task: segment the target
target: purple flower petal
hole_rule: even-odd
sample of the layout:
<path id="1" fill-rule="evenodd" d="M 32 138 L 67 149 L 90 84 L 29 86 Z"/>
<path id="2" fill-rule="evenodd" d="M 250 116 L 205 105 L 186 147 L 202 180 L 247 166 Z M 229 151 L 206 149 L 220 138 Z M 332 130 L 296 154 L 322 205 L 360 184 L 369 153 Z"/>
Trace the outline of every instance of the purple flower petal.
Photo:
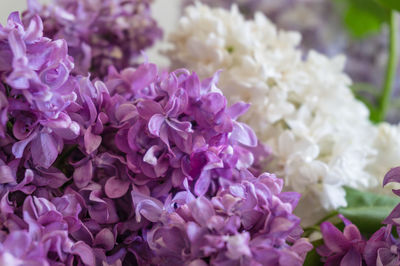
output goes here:
<path id="1" fill-rule="evenodd" d="M 13 53 L 15 59 L 19 59 L 25 56 L 26 52 L 26 46 L 21 36 L 16 29 L 10 32 L 9 38 L 8 40 L 10 44 L 10 47 Z M 14 83 L 14 81 L 12 86 L 17 85 L 16 88 L 22 89 L 26 89 L 28 86 L 28 84 Z M 21 85 L 22 86 L 18 86 L 17 84 Z"/>
<path id="2" fill-rule="evenodd" d="M 105 185 L 105 192 L 108 197 L 112 199 L 121 197 L 126 194 L 130 186 L 130 183 L 131 182 L 122 180 L 115 176 L 108 179 Z"/>
<path id="3" fill-rule="evenodd" d="M 200 196 L 205 195 L 210 186 L 211 180 L 210 174 L 207 172 L 203 172 L 197 180 L 195 184 L 194 191 L 196 195 Z"/>
<path id="4" fill-rule="evenodd" d="M 159 201 L 157 199 L 146 196 L 140 193 L 138 193 L 134 191 L 132 191 L 132 199 L 135 206 L 135 209 L 136 219 L 139 223 L 141 220 L 141 216 L 152 222 L 157 222 L 159 219 L 161 215 L 163 208 L 163 204 Z"/>
<path id="5" fill-rule="evenodd" d="M 246 113 L 250 106 L 251 105 L 243 102 L 239 102 L 237 103 L 236 103 L 227 109 L 227 113 L 232 119 L 236 119 L 245 113 Z"/>
<path id="6" fill-rule="evenodd" d="M 190 203 L 189 204 L 192 215 L 196 222 L 203 226 L 206 225 L 209 220 L 215 213 L 214 209 L 210 201 L 203 197 L 200 197 Z"/>
<path id="7" fill-rule="evenodd" d="M 80 166 L 76 168 L 73 174 L 73 176 L 74 182 L 78 188 L 82 188 L 88 185 L 92 178 L 93 170 L 92 162 L 91 161 L 87 161 L 87 162 Z"/>
<path id="8" fill-rule="evenodd" d="M 102 137 L 91 133 L 92 130 L 91 125 L 86 131 L 84 137 L 85 149 L 88 154 L 90 154 L 97 150 L 100 145 L 102 141 Z"/>
<path id="9" fill-rule="evenodd" d="M 26 254 L 22 253 L 28 248 L 31 243 L 31 240 L 30 235 L 23 231 L 15 231 L 10 234 L 5 241 L 3 245 L 6 247 L 13 247 L 10 251 L 15 257 L 20 258 L 18 257 L 22 257 Z"/>
<path id="10" fill-rule="evenodd" d="M 234 122 L 233 125 L 233 130 L 231 134 L 231 138 L 235 140 L 244 145 L 251 147 L 256 147 L 257 145 L 257 138 L 254 132 L 251 128 L 246 125 L 242 123 Z"/>
<path id="11" fill-rule="evenodd" d="M 95 265 L 95 258 L 92 250 L 88 245 L 81 241 L 77 242 L 71 247 L 71 253 L 79 256 L 84 264 L 89 265 Z"/>
<path id="12" fill-rule="evenodd" d="M 325 222 L 321 224 L 321 232 L 323 236 L 325 245 L 331 250 L 334 252 L 341 252 L 344 250 L 346 250 L 349 245 L 349 240 L 348 240 L 343 236 L 342 232 L 334 226 L 329 222 Z"/>
<path id="13" fill-rule="evenodd" d="M 354 249 L 350 249 L 350 251 L 348 251 L 341 261 L 340 265 L 347 266 L 361 266 L 362 264 L 362 258 L 361 254 Z"/>
<path id="14" fill-rule="evenodd" d="M 15 183 L 16 181 L 16 179 L 10 167 L 6 165 L 1 165 L 0 168 L 0 184 Z"/>
<path id="15" fill-rule="evenodd" d="M 152 83 L 154 82 L 157 76 L 157 69 L 156 65 L 146 63 L 148 64 L 143 64 L 139 66 L 139 67 L 133 74 L 131 78 L 133 81 L 131 85 L 133 90 L 138 91 L 140 91 L 147 87 Z"/>
<path id="16" fill-rule="evenodd" d="M 43 23 L 39 16 L 34 16 L 30 22 L 28 27 L 26 30 L 25 36 L 24 37 L 25 41 L 29 43 L 34 41 L 42 37 L 43 35 Z"/>
<path id="17" fill-rule="evenodd" d="M 45 168 L 49 168 L 53 164 L 57 157 L 59 152 L 57 142 L 54 137 L 47 133 L 40 133 L 32 142 L 31 150 L 32 156 L 34 163 Z"/>
<path id="18" fill-rule="evenodd" d="M 384 178 L 383 185 L 384 186 L 391 182 L 395 182 L 399 183 L 400 181 L 400 167 L 397 167 L 390 169 L 388 173 L 386 174 Z"/>
<path id="19" fill-rule="evenodd" d="M 149 132 L 155 136 L 161 137 L 159 136 L 163 133 L 161 133 L 162 127 L 163 126 L 165 121 L 165 117 L 163 115 L 159 114 L 156 114 L 151 117 L 151 118 L 148 125 L 149 131 Z"/>
<path id="20" fill-rule="evenodd" d="M 115 242 L 115 238 L 114 235 L 109 229 L 105 228 L 106 229 L 102 229 L 99 233 L 98 232 L 94 240 L 94 245 L 98 246 L 105 249 L 107 251 L 112 250 L 114 246 Z"/>
<path id="21" fill-rule="evenodd" d="M 18 158 L 22 158 L 24 151 L 27 145 L 38 135 L 37 132 L 34 132 L 27 138 L 23 140 L 17 142 L 13 144 L 12 151 L 15 157 Z"/>
<path id="22" fill-rule="evenodd" d="M 139 115 L 145 119 L 151 119 L 154 115 L 159 114 L 159 115 L 163 113 L 163 110 L 160 104 L 154 101 L 149 100 L 145 100 L 139 102 L 136 107 L 139 114 Z"/>

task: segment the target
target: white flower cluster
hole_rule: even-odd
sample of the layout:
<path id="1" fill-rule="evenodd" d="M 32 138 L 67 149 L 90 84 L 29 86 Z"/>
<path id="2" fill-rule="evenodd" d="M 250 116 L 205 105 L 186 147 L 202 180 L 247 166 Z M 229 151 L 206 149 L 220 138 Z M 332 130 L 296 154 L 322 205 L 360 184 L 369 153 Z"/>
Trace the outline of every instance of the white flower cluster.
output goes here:
<path id="1" fill-rule="evenodd" d="M 400 124 L 396 126 L 385 122 L 378 125 L 377 134 L 375 138 L 372 143 L 373 147 L 377 152 L 373 163 L 368 166 L 367 169 L 373 176 L 380 178 L 378 183 L 382 184 L 382 179 L 384 174 L 391 168 L 396 166 L 400 166 Z"/>
<path id="2" fill-rule="evenodd" d="M 212 76 L 215 71 L 222 70 L 220 77 L 219 86 L 232 103 L 240 100 L 248 102 L 252 105 L 243 120 L 252 126 L 261 141 L 270 146 L 273 152 L 273 161 L 267 164 L 267 170 L 285 178 L 286 188 L 303 193 L 303 197 L 297 209 L 305 224 L 312 223 L 327 211 L 346 205 L 344 186 L 365 189 L 377 187 L 382 177 L 389 168 L 397 165 L 393 160 L 399 151 L 388 154 L 377 149 L 392 146 L 386 136 L 388 135 L 400 145 L 400 129 L 385 125 L 377 128 L 368 121 L 369 112 L 366 107 L 354 97 L 350 89 L 351 81 L 343 72 L 345 57 L 338 57 L 331 59 L 315 52 L 309 52 L 307 56 L 297 49 L 301 36 L 295 32 L 279 31 L 263 14 L 256 14 L 254 20 L 245 20 L 236 7 L 232 7 L 231 11 L 210 8 L 204 5 L 198 4 L 187 8 L 176 29 L 169 38 L 174 47 L 168 53 L 174 67 L 184 67 L 195 70 L 202 78 Z"/>

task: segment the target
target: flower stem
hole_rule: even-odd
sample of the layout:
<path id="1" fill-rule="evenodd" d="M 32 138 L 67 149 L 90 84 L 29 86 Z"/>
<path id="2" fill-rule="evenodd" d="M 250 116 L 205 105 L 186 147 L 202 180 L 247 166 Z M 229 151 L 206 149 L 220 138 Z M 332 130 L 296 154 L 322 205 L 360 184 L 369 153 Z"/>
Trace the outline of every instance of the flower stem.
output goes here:
<path id="1" fill-rule="evenodd" d="M 392 90 L 394 83 L 397 66 L 397 26 L 396 11 L 391 10 L 389 16 L 389 32 L 390 30 L 389 37 L 389 52 L 388 61 L 382 94 L 379 100 L 379 111 L 375 122 L 379 122 L 384 120 L 389 106 L 391 95 Z"/>
<path id="2" fill-rule="evenodd" d="M 339 212 L 335 210 L 333 211 L 332 211 L 323 218 L 316 223 L 315 225 L 304 228 L 304 232 L 303 237 L 308 237 L 314 232 L 319 232 L 320 230 L 320 225 L 324 222 L 330 219 L 339 215 Z"/>
<path id="3" fill-rule="evenodd" d="M 340 214 L 339 213 L 339 212 L 335 210 L 333 211 L 328 214 L 323 218 L 319 220 L 316 224 L 318 226 L 320 225 L 324 222 L 330 219 L 331 218 L 335 217 Z"/>

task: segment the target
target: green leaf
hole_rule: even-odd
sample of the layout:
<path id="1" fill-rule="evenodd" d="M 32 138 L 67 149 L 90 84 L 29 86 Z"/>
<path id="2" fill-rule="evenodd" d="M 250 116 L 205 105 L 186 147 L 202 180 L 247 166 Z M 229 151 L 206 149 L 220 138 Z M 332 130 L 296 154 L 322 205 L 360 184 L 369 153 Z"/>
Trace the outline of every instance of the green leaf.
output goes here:
<path id="1" fill-rule="evenodd" d="M 369 192 L 362 192 L 355 189 L 350 188 L 346 187 L 346 199 L 349 205 L 345 208 L 341 208 L 337 211 L 342 214 L 359 228 L 362 233 L 372 233 L 376 231 L 383 226 L 382 222 L 391 212 L 396 205 L 400 203 L 398 197 L 384 195 L 380 195 Z"/>
<path id="2" fill-rule="evenodd" d="M 312 242 L 311 243 L 314 248 L 309 252 L 308 253 L 305 260 L 303 265 L 312 266 L 321 266 L 324 264 L 321 262 L 321 258 L 320 255 L 316 252 L 316 248 L 322 245 L 324 240 L 320 239 Z"/>
<path id="3" fill-rule="evenodd" d="M 372 33 L 379 32 L 381 27 L 382 21 L 380 18 L 371 13 L 367 10 L 358 8 L 357 6 L 351 5 L 345 14 L 344 21 L 347 28 L 353 36 L 357 38 L 361 38 L 368 35 Z"/>
<path id="4" fill-rule="evenodd" d="M 399 11 L 400 11 L 400 1 L 398 0 L 375 0 L 379 3 L 388 8 L 393 9 Z"/>
<path id="5" fill-rule="evenodd" d="M 348 206 L 355 207 L 361 207 L 384 206 L 389 206 L 393 208 L 400 202 L 399 198 L 395 196 L 383 195 L 365 191 L 360 191 L 356 189 L 348 187 L 345 187 L 346 195 L 346 199 L 348 203 Z"/>
<path id="6" fill-rule="evenodd" d="M 381 28 L 382 24 L 388 22 L 389 16 L 388 10 L 384 7 L 373 0 L 334 0 L 339 11 L 343 16 L 343 20 L 344 24 L 352 36 L 356 38 L 362 38 L 368 35 L 379 32 Z"/>
<path id="7" fill-rule="evenodd" d="M 317 254 L 315 247 L 314 249 L 310 251 L 307 255 L 303 265 L 312 266 L 320 266 L 325 265 L 321 262 L 321 258 L 318 253 Z"/>

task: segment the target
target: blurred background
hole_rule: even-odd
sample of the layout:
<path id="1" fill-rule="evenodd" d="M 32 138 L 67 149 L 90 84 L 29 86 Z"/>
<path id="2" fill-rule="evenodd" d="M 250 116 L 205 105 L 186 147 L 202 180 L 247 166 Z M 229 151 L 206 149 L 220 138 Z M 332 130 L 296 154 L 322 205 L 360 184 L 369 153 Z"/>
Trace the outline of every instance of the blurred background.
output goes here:
<path id="1" fill-rule="evenodd" d="M 171 31 L 176 22 L 181 11 L 182 0 L 154 0 L 154 4 L 152 5 L 152 9 L 153 17 L 158 21 L 159 25 L 163 30 L 165 37 Z M 0 0 L 0 24 L 6 22 L 8 16 L 11 12 L 16 11 L 22 11 L 26 10 L 26 0 Z M 166 48 L 168 46 L 162 42 L 158 42 L 151 50 L 147 52 L 149 57 L 150 61 L 155 62 L 162 66 L 168 66 L 168 61 L 162 56 L 156 51 L 158 51 Z M 42 3 L 50 3 L 52 0 L 38 0 Z"/>
<path id="2" fill-rule="evenodd" d="M 179 13 L 179 8 L 181 0 L 155 0 L 153 10 L 155 18 L 159 21 L 161 26 L 167 29 L 171 28 L 173 24 L 170 22 L 177 18 Z M 0 9 L 0 18 L 1 23 L 4 23 L 9 13 L 13 11 L 22 11 L 26 9 L 26 0 L 1 0 Z M 46 3 L 50 3 L 50 0 L 42 0 L 39 2 Z"/>

